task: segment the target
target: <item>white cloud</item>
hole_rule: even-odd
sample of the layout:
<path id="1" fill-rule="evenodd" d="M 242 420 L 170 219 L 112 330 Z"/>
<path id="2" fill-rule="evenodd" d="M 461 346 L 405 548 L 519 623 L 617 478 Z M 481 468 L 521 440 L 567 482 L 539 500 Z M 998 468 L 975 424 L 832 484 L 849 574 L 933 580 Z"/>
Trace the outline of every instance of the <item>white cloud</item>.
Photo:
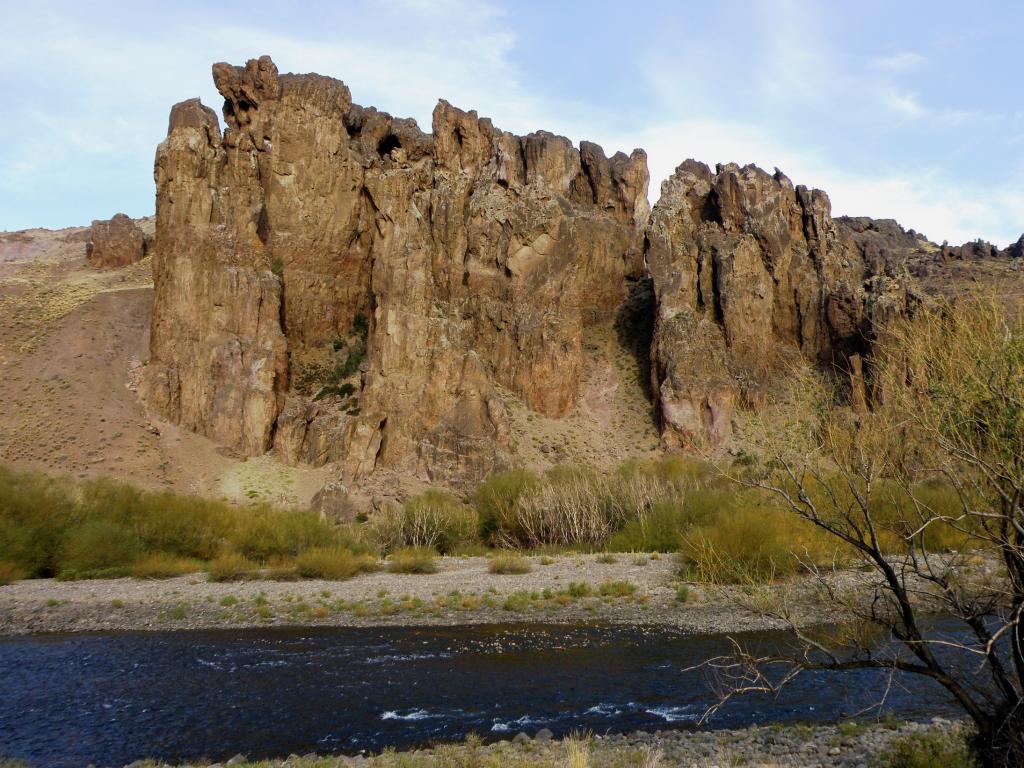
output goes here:
<path id="1" fill-rule="evenodd" d="M 431 110 L 439 97 L 493 118 L 499 127 L 521 133 L 541 128 L 601 143 L 609 153 L 641 146 L 648 151 L 652 180 L 651 197 L 656 199 L 660 182 L 687 156 L 708 162 L 754 162 L 769 170 L 778 165 L 796 182 L 827 190 L 837 213 L 893 218 L 936 239 L 957 242 L 981 236 L 1006 244 L 1024 228 L 1024 196 L 1007 181 L 971 186 L 931 166 L 854 166 L 829 128 L 828 118 L 841 113 L 853 132 L 874 129 L 876 141 L 895 125 L 961 127 L 980 117 L 972 110 L 926 105 L 915 92 L 894 86 L 892 76 L 927 64 L 920 54 L 907 50 L 872 60 L 867 71 L 835 52 L 820 28 L 817 6 L 788 2 L 754 7 L 765 35 L 744 41 L 750 60 L 722 59 L 720 39 L 691 39 L 683 49 L 622 52 L 642 59 L 638 84 L 654 97 L 628 122 L 617 106 L 544 101 L 532 90 L 517 62 L 517 44 L 500 9 L 474 0 L 384 0 L 346 8 L 344 20 L 325 14 L 313 38 L 265 23 L 258 27 L 205 15 L 136 39 L 63 13 L 25 14 L 0 32 L 0 71 L 23 71 L 37 82 L 52 84 L 52 94 L 29 97 L 0 130 L 0 191 L 12 197 L 33 186 L 45 191 L 53 179 L 79 172 L 91 184 L 87 163 L 97 158 L 137 164 L 137 205 L 151 206 L 150 167 L 171 103 L 199 94 L 215 110 L 221 102 L 212 85 L 208 66 L 215 60 L 241 61 L 269 52 L 283 71 L 316 71 L 346 80 L 357 102 L 416 119 L 429 131 Z M 28 34 L 31 24 L 44 27 L 46 34 Z M 114 212 L 98 210 L 80 220 Z M 132 212 L 129 202 L 114 202 Z"/>
<path id="2" fill-rule="evenodd" d="M 923 66 L 927 63 L 927 58 L 917 52 L 909 51 L 903 51 L 891 55 L 872 58 L 869 62 L 869 66 L 875 69 L 893 72 L 903 72 L 919 68 Z"/>
<path id="3" fill-rule="evenodd" d="M 649 157 L 652 202 L 657 199 L 661 184 L 685 158 L 694 158 L 713 166 L 719 162 L 755 163 L 770 172 L 777 166 L 795 183 L 826 190 L 832 202 L 834 214 L 896 219 L 903 227 L 916 229 L 936 241 L 964 242 L 981 237 L 994 240 L 998 245 L 1008 245 L 1024 231 L 1024 194 L 1007 183 L 983 188 L 962 184 L 937 170 L 905 168 L 873 173 L 852 172 L 839 166 L 819 148 L 793 146 L 739 120 L 686 119 L 651 125 L 636 134 L 603 137 L 613 145 L 636 145 L 645 147 Z"/>
<path id="4" fill-rule="evenodd" d="M 882 89 L 881 97 L 884 105 L 893 112 L 905 118 L 916 119 L 927 115 L 928 111 L 921 103 L 917 94 L 907 91 L 902 91 L 891 87 Z"/>

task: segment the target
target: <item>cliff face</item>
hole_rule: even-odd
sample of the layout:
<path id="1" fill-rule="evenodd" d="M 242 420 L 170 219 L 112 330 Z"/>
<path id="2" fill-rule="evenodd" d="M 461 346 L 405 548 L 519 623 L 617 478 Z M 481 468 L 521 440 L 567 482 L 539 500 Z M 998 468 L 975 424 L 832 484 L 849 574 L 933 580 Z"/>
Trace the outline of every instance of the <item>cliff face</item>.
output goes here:
<path id="1" fill-rule="evenodd" d="M 646 159 L 642 151 L 607 158 L 598 146 L 541 133 L 520 137 L 497 130 L 490 122 L 441 102 L 434 111 L 432 134 L 422 133 L 414 122 L 354 105 L 344 83 L 316 75 L 281 75 L 265 56 L 242 67 L 214 65 L 214 81 L 225 100 L 223 137 L 213 112 L 195 100 L 176 105 L 156 159 L 157 209 L 154 316 L 147 390 L 150 404 L 170 419 L 249 456 L 274 448 L 286 461 L 340 462 L 349 476 L 365 475 L 381 465 L 455 478 L 478 475 L 500 462 L 508 439 L 503 403 L 495 388 L 505 387 L 543 415 L 562 416 L 576 404 L 582 361 L 582 330 L 586 323 L 608 323 L 623 297 L 624 277 L 642 271 L 642 227 L 648 215 Z"/>
<path id="2" fill-rule="evenodd" d="M 818 363 L 860 368 L 859 356 L 868 351 L 880 320 L 904 311 L 912 299 L 905 265 L 892 249 L 879 253 L 832 219 L 828 197 L 822 191 L 794 185 L 780 172 L 771 175 L 753 166 L 719 165 L 715 172 L 695 161 L 686 161 L 664 185 L 660 199 L 654 207 L 647 233 L 647 261 L 656 291 L 657 312 L 652 353 L 654 385 L 662 420 L 662 442 L 667 448 L 722 444 L 730 437 L 733 410 L 740 405 L 755 406 L 795 354 Z"/>
<path id="3" fill-rule="evenodd" d="M 607 158 L 600 147 L 539 132 L 520 138 L 443 101 L 435 108 L 431 134 L 407 120 L 355 105 L 345 84 L 320 75 L 280 75 L 268 56 L 242 66 L 214 65 L 214 82 L 224 98 L 224 135 L 213 112 L 194 99 L 175 106 L 156 160 L 157 216 L 151 356 L 146 389 L 151 407 L 245 456 L 273 449 L 287 463 L 338 464 L 350 479 L 387 467 L 427 478 L 470 480 L 505 463 L 511 443 L 507 393 L 541 415 L 560 419 L 578 406 L 584 366 L 583 330 L 590 324 L 612 325 L 630 280 L 650 277 L 655 303 L 637 326 L 654 328 L 650 349 L 652 389 L 664 447 L 719 446 L 730 440 L 736 408 L 757 406 L 797 357 L 850 375 L 853 406 L 867 407 L 864 361 L 884 323 L 915 305 L 921 280 L 945 264 L 991 257 L 987 245 L 941 248 L 887 220 L 832 218 L 828 196 L 752 166 L 682 164 L 664 185 L 653 211 L 648 210 L 646 158 L 642 150 Z M 1021 243 L 998 256 L 1020 263 Z"/>

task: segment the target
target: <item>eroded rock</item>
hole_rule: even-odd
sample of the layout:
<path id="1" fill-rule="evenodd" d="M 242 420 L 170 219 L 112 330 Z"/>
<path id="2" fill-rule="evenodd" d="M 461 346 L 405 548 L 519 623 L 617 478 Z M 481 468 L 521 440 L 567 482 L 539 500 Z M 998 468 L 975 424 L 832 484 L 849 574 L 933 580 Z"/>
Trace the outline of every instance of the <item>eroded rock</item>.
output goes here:
<path id="1" fill-rule="evenodd" d="M 86 253 L 88 261 L 93 267 L 101 269 L 123 267 L 134 263 L 144 258 L 146 251 L 146 235 L 134 220 L 122 213 L 118 213 L 109 220 L 93 220 L 86 243 Z"/>
<path id="2" fill-rule="evenodd" d="M 872 254 L 872 242 L 836 225 L 826 193 L 794 185 L 779 170 L 772 175 L 754 166 L 719 165 L 715 171 L 693 160 L 684 162 L 664 185 L 648 226 L 646 255 L 658 302 L 652 354 L 654 386 L 661 416 L 664 447 L 720 446 L 730 438 L 733 409 L 741 405 L 756 406 L 795 357 L 848 370 L 852 356 L 867 353 L 881 321 L 905 310 L 911 299 L 905 264 Z"/>
<path id="3" fill-rule="evenodd" d="M 599 147 L 540 132 L 522 138 L 496 129 L 487 119 L 440 101 L 433 114 L 432 134 L 422 132 L 414 122 L 355 105 L 345 84 L 319 75 L 280 75 L 268 56 L 242 66 L 214 65 L 214 83 L 224 97 L 224 135 L 213 112 L 194 99 L 175 106 L 156 160 L 157 216 L 154 307 L 148 401 L 168 418 L 250 456 L 275 448 L 285 461 L 339 462 L 352 478 L 386 465 L 426 477 L 475 478 L 502 462 L 510 438 L 501 387 L 546 416 L 565 416 L 579 400 L 584 325 L 610 322 L 624 295 L 624 277 L 642 272 L 642 230 L 648 214 L 646 157 L 640 150 L 607 158 Z"/>

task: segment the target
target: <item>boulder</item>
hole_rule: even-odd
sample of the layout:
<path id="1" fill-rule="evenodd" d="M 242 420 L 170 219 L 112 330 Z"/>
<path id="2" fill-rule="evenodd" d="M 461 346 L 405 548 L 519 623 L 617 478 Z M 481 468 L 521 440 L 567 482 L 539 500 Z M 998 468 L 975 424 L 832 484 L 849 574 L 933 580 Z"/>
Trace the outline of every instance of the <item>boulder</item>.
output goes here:
<path id="1" fill-rule="evenodd" d="M 89 231 L 86 246 L 87 259 L 92 266 L 99 269 L 115 268 L 127 266 L 142 259 L 146 252 L 146 235 L 136 222 L 123 213 L 119 213 L 109 220 L 94 220 Z"/>

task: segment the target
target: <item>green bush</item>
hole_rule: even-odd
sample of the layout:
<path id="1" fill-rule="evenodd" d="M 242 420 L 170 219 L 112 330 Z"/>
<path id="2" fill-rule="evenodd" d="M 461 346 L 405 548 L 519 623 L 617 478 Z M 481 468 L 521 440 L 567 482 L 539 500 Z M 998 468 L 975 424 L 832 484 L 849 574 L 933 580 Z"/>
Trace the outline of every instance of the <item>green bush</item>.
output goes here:
<path id="1" fill-rule="evenodd" d="M 305 578 L 317 578 L 335 580 L 342 580 L 350 578 L 358 574 L 377 570 L 378 566 L 376 558 L 363 554 L 355 554 L 351 550 L 340 547 L 320 547 L 301 552 L 296 559 L 295 569 L 299 575 Z"/>
<path id="2" fill-rule="evenodd" d="M 881 768 L 967 768 L 974 768 L 978 765 L 966 741 L 961 734 L 936 731 L 923 734 L 916 734 L 898 739 L 892 745 L 882 756 L 877 765 Z"/>
<path id="3" fill-rule="evenodd" d="M 395 573 L 414 574 L 428 574 L 435 573 L 437 569 L 434 550 L 423 547 L 408 547 L 393 552 L 388 559 L 388 570 Z"/>
<path id="4" fill-rule="evenodd" d="M 381 551 L 388 552 L 405 547 L 431 548 L 442 554 L 448 554 L 460 546 L 473 543 L 476 539 L 477 529 L 477 515 L 474 509 L 464 504 L 450 494 L 436 490 L 428 490 L 422 494 L 407 499 L 401 507 L 388 506 L 371 520 L 371 529 Z"/>
<path id="5" fill-rule="evenodd" d="M 680 558 L 684 574 L 694 580 L 715 583 L 762 583 L 790 576 L 800 568 L 800 558 L 815 563 L 830 562 L 839 555 L 835 540 L 799 516 L 768 501 L 762 496 L 751 493 L 736 496 L 737 503 L 705 524 L 694 528 L 684 535 Z"/>
<path id="6" fill-rule="evenodd" d="M 142 552 L 141 544 L 132 531 L 116 523 L 103 520 L 94 520 L 71 529 L 61 542 L 58 558 L 58 575 L 68 577 L 87 577 L 93 575 L 108 575 L 112 569 L 129 569 Z"/>
<path id="7" fill-rule="evenodd" d="M 504 552 L 495 555 L 491 558 L 488 564 L 488 571 L 495 574 L 523 574 L 528 573 L 533 569 L 529 560 L 518 553 L 510 552 Z"/>
<path id="8" fill-rule="evenodd" d="M 156 579 L 169 578 L 203 570 L 203 563 L 193 558 L 186 558 L 161 552 L 156 552 L 142 557 L 134 563 L 131 569 L 131 575 L 136 578 L 145 579 Z"/>
<path id="9" fill-rule="evenodd" d="M 238 581 L 253 576 L 257 570 L 257 565 L 239 553 L 228 552 L 219 556 L 210 562 L 208 566 L 209 581 L 217 582 Z"/>
<path id="10" fill-rule="evenodd" d="M 15 582 L 24 578 L 24 572 L 16 565 L 7 561 L 0 561 L 0 586 L 4 586 Z"/>
<path id="11" fill-rule="evenodd" d="M 477 488 L 473 497 L 473 502 L 479 516 L 480 534 L 483 541 L 489 544 L 495 544 L 499 533 L 513 525 L 516 508 L 520 498 L 523 494 L 536 488 L 540 481 L 534 472 L 524 469 L 514 469 L 509 471 L 490 475 Z"/>
<path id="12" fill-rule="evenodd" d="M 267 505 L 235 506 L 226 502 L 173 493 L 144 490 L 105 478 L 76 484 L 33 473 L 18 473 L 0 466 L 0 549 L 4 558 L 27 577 L 125 575 L 136 569 L 140 577 L 160 577 L 196 569 L 196 561 L 208 561 L 229 550 L 257 562 L 291 558 L 311 548 L 341 546 L 365 552 L 346 531 L 334 527 L 314 512 L 279 509 Z"/>
<path id="13" fill-rule="evenodd" d="M 53 576 L 57 571 L 58 552 L 67 529 L 78 521 L 75 503 L 65 484 L 37 473 L 16 473 L 0 465 L 0 550 L 5 560 L 18 568 L 26 577 Z"/>
<path id="14" fill-rule="evenodd" d="M 599 595 L 607 597 L 628 597 L 633 595 L 637 589 L 636 585 L 629 581 L 609 581 L 601 584 L 599 588 Z"/>

